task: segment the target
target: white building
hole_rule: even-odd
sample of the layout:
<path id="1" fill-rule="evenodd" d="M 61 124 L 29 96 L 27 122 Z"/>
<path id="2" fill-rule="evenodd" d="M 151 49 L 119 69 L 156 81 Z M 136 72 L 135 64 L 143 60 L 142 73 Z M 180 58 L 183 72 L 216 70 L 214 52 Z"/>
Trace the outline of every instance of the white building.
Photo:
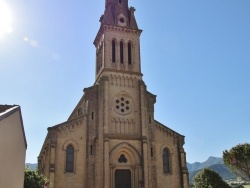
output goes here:
<path id="1" fill-rule="evenodd" d="M 0 171 L 0 188 L 23 188 L 24 181 L 24 177 L 25 159 L 27 146 L 25 134 L 23 124 L 20 106 L 13 105 L 0 105 L 0 163 L 1 166 Z"/>

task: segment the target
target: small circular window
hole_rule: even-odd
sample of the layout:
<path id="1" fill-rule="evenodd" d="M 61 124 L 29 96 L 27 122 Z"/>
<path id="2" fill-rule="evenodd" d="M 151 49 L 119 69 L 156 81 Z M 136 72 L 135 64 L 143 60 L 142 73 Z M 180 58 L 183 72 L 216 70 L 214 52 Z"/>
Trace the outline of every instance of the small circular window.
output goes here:
<path id="1" fill-rule="evenodd" d="M 113 103 L 114 109 L 117 113 L 122 115 L 126 115 L 130 113 L 131 113 L 132 107 L 132 99 L 129 97 L 125 95 L 119 95 L 115 97 L 113 101 L 114 101 Z"/>

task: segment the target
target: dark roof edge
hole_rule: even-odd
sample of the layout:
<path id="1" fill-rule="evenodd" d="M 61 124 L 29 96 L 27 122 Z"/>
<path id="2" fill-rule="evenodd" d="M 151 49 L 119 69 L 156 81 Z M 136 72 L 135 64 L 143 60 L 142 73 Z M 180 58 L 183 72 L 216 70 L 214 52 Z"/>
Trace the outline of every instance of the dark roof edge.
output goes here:
<path id="1" fill-rule="evenodd" d="M 84 92 L 82 96 L 80 99 L 77 104 L 74 108 L 67 120 L 67 121 L 72 120 L 70 119 L 74 117 L 73 116 L 76 111 L 79 107 L 83 101 L 85 96 Z"/>
<path id="2" fill-rule="evenodd" d="M 19 105 L 19 111 L 20 119 L 22 127 L 23 135 L 25 143 L 25 146 L 27 150 L 27 142 L 25 132 L 23 121 L 21 110 L 21 108 Z"/>
<path id="3" fill-rule="evenodd" d="M 17 107 L 18 107 L 20 106 L 16 105 L 11 106 L 10 104 L 9 108 L 8 108 L 4 111 L 0 113 L 0 121 L 8 117 L 17 111 Z"/>
<path id="4" fill-rule="evenodd" d="M 48 127 L 47 129 L 48 131 L 53 129 L 64 125 L 69 124 L 82 118 L 86 116 L 86 114 L 79 116 L 73 119 L 68 120 L 64 122 L 58 124 L 51 127 Z"/>
<path id="5" fill-rule="evenodd" d="M 177 132 L 173 130 L 161 123 L 156 120 L 154 120 L 155 122 L 156 123 L 166 129 L 184 138 L 185 138 L 185 136 L 180 134 L 180 133 Z"/>
<path id="6" fill-rule="evenodd" d="M 13 107 L 8 109 L 1 114 L 3 115 L 0 115 L 0 121 L 1 121 L 6 118 L 18 111 L 19 111 L 19 115 L 22 129 L 23 135 L 24 140 L 26 149 L 27 149 L 27 142 L 25 133 L 24 128 L 22 116 L 21 109 L 22 108 L 18 105 L 14 105 Z"/>

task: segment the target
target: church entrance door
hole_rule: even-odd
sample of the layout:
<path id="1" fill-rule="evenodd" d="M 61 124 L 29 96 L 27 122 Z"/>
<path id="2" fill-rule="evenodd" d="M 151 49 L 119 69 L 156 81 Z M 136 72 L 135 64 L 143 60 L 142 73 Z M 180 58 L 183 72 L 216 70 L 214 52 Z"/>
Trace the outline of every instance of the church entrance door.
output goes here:
<path id="1" fill-rule="evenodd" d="M 115 173 L 115 188 L 131 188 L 131 171 L 129 170 L 116 170 Z"/>

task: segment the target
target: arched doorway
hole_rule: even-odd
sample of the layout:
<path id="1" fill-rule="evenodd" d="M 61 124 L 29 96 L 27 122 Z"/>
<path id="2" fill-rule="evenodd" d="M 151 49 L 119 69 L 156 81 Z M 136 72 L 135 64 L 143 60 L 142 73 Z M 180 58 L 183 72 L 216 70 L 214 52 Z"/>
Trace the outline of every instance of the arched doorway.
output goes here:
<path id="1" fill-rule="evenodd" d="M 123 142 L 117 145 L 111 149 L 110 154 L 110 160 L 111 188 L 141 188 L 140 183 L 142 179 L 142 171 L 140 157 L 139 152 L 132 145 Z"/>
<path id="2" fill-rule="evenodd" d="M 121 170 L 117 169 L 115 172 L 115 188 L 131 188 L 131 172 L 130 170 L 122 169 Z"/>

